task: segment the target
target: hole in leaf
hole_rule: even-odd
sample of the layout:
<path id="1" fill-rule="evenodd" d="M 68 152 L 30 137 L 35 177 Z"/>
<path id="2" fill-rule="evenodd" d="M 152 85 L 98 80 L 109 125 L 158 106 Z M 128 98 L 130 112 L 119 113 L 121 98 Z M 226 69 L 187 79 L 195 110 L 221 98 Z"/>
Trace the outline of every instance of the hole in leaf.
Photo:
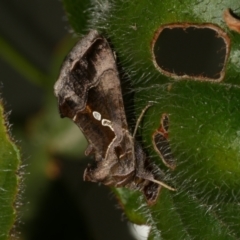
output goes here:
<path id="1" fill-rule="evenodd" d="M 240 17 L 235 14 L 234 13 L 231 9 L 226 9 L 224 12 L 224 13 L 223 17 L 225 22 L 230 29 L 239 33 L 240 33 Z"/>
<path id="2" fill-rule="evenodd" d="M 202 80 L 221 81 L 224 76 L 225 71 L 225 66 L 228 55 L 230 41 L 227 35 L 218 27 L 211 24 L 196 25 L 182 24 L 171 24 L 173 25 L 162 26 L 157 32 L 153 41 L 153 54 L 154 64 L 163 74 L 177 78 L 189 78 Z"/>

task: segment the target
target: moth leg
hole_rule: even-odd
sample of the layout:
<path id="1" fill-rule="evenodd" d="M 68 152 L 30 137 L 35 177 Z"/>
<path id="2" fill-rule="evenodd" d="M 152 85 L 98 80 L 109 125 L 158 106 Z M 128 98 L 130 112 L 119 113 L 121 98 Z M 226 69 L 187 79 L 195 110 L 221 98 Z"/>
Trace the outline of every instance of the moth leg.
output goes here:
<path id="1" fill-rule="evenodd" d="M 163 186 L 163 187 L 172 191 L 176 191 L 176 189 L 171 187 L 171 186 L 168 185 L 161 181 L 159 181 L 155 179 L 150 179 L 150 181 L 156 183 L 161 186 Z"/>
<path id="2" fill-rule="evenodd" d="M 137 175 L 138 178 L 146 181 L 150 181 L 150 182 L 158 184 L 158 185 L 163 187 L 172 191 L 176 191 L 176 189 L 170 186 L 162 181 L 157 179 L 157 174 L 155 173 L 154 175 L 154 169 L 152 169 L 152 172 L 144 170 L 138 172 Z M 157 170 L 160 172 L 160 169 Z"/>
<path id="3" fill-rule="evenodd" d="M 135 126 L 135 128 L 133 134 L 133 138 L 134 140 L 137 132 L 137 130 L 142 119 L 145 113 L 148 109 L 150 107 L 154 104 L 152 103 L 154 102 L 150 101 L 148 103 L 142 111 L 140 115 L 137 120 L 137 122 Z"/>

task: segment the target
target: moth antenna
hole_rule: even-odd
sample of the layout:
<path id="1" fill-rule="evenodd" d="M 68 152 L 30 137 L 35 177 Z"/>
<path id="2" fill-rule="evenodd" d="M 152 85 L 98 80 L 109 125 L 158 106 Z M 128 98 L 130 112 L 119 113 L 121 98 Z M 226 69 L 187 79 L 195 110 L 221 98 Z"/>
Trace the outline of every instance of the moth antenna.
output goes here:
<path id="1" fill-rule="evenodd" d="M 160 185 L 172 191 L 176 191 L 178 189 L 173 188 L 166 184 L 161 181 L 156 180 L 154 179 L 149 180 Z"/>
<path id="2" fill-rule="evenodd" d="M 148 108 L 152 106 L 154 102 L 153 101 L 149 101 L 148 103 L 142 111 L 140 115 L 137 120 L 133 134 L 133 138 L 134 140 L 137 132 L 137 130 L 142 119 L 144 115 Z"/>

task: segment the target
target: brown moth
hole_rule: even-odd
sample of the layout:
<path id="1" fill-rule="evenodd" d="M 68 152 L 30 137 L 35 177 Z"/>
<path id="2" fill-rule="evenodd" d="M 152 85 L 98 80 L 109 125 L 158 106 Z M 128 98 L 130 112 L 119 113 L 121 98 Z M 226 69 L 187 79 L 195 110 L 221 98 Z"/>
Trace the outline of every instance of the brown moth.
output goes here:
<path id="1" fill-rule="evenodd" d="M 161 158 L 163 162 L 165 165 L 173 170 L 175 169 L 176 165 L 176 163 L 172 153 L 168 139 L 169 118 L 169 117 L 165 112 L 161 117 L 159 129 L 158 127 L 157 131 L 156 129 L 152 136 L 152 141 L 154 148 Z"/>
<path id="2" fill-rule="evenodd" d="M 114 55 L 106 39 L 99 35 L 96 30 L 92 30 L 89 34 L 79 41 L 66 58 L 61 68 L 59 77 L 54 87 L 55 94 L 58 99 L 59 110 L 61 117 L 67 117 L 73 120 L 76 125 L 81 129 L 90 144 L 85 151 L 86 156 L 91 154 L 95 156 L 95 166 L 89 165 L 86 169 L 83 177 L 85 181 L 99 182 L 109 186 L 120 187 L 126 187 L 132 189 L 137 189 L 143 192 L 149 205 L 154 204 L 157 199 L 161 186 L 175 190 L 157 179 L 161 171 L 153 165 L 149 161 L 140 144 L 135 141 L 136 129 L 133 136 L 128 130 L 118 72 Z M 137 123 L 136 130 L 144 113 L 148 107 L 148 105 L 143 111 Z"/>

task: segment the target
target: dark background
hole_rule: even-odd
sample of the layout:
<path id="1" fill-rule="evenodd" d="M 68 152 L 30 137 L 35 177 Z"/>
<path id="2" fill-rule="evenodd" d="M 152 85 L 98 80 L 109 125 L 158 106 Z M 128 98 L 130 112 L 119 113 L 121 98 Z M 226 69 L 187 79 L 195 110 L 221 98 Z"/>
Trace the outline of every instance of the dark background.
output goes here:
<path id="1" fill-rule="evenodd" d="M 19 74 L 20 73 L 0 56 L 1 88 L 1 95 L 7 112 L 11 111 L 9 118 L 11 124 L 13 124 L 12 130 L 23 153 L 23 160 L 25 167 L 23 190 L 20 197 L 21 201 L 25 208 L 19 212 L 20 220 L 17 224 L 17 230 L 22 234 L 15 234 L 22 239 L 34 240 L 41 239 L 67 239 L 122 240 L 134 239 L 129 232 L 129 227 L 126 218 L 118 206 L 116 199 L 109 189 L 106 187 L 91 183 L 86 183 L 82 181 L 82 174 L 87 164 L 88 159 L 75 159 L 75 161 L 70 161 L 62 156 L 56 156 L 61 173 L 55 178 L 48 178 L 44 188 L 39 188 L 36 182 L 36 188 L 40 197 L 34 213 L 27 217 L 26 211 L 31 212 L 32 203 L 27 194 L 31 174 L 31 167 L 34 161 L 34 157 L 26 145 L 24 140 L 29 132 L 29 120 L 35 117 L 42 111 L 45 99 L 46 89 L 35 84 Z M 68 36 L 70 29 L 61 2 L 57 0 L 2 0 L 0 3 L 0 35 L 6 41 L 17 51 L 44 73 L 48 74 L 51 70 L 52 55 L 56 50 L 60 42 Z M 39 148 L 36 142 L 35 149 Z M 76 130 L 76 134 L 81 133 Z"/>

